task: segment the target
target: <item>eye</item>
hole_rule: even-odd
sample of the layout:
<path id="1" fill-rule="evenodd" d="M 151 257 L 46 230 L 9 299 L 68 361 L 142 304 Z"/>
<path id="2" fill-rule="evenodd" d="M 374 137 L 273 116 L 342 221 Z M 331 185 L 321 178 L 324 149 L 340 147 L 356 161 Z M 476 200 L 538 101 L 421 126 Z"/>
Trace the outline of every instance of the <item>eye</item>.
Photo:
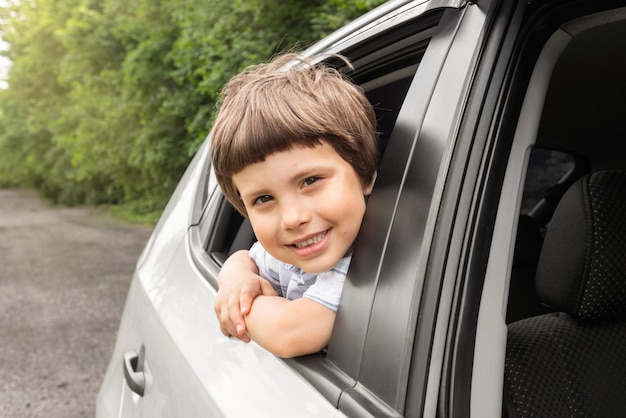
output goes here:
<path id="1" fill-rule="evenodd" d="M 307 178 L 302 182 L 303 186 L 309 186 L 315 183 L 321 179 L 321 177 L 316 176 L 312 176 Z"/>
<path id="2" fill-rule="evenodd" d="M 273 200 L 273 197 L 269 195 L 263 195 L 256 198 L 253 203 L 254 205 L 263 204 Z"/>

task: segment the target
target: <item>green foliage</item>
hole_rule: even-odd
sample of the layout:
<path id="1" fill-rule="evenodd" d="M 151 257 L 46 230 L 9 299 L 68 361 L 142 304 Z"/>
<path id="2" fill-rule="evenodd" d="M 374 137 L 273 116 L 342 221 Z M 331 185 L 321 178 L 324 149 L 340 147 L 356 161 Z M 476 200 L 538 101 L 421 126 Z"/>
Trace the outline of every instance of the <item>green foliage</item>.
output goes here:
<path id="1" fill-rule="evenodd" d="M 279 0 L 48 0 L 13 0 L 0 10 L 0 36 L 12 47 L 2 53 L 14 62 L 9 74 L 9 89 L 0 90 L 0 187 L 33 186 L 55 202 L 63 204 L 107 204 L 122 205 L 118 213 L 135 219 L 154 220 L 159 214 L 193 154 L 207 135 L 214 117 L 220 88 L 229 78 L 247 66 L 262 61 L 283 50 L 303 48 L 384 1 L 378 0 L 298 0 L 290 2 Z"/>

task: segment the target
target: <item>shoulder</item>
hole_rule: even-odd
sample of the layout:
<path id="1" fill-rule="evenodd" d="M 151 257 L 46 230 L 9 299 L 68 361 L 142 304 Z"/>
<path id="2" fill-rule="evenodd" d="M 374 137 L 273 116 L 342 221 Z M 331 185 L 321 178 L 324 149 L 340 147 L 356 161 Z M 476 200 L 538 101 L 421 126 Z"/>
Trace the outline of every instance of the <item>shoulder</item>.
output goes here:
<path id="1" fill-rule="evenodd" d="M 351 254 L 346 256 L 339 260 L 340 261 L 329 270 L 318 274 L 318 280 L 321 279 L 323 280 L 339 278 L 342 280 L 346 277 L 350 263 L 351 259 Z"/>
<path id="2" fill-rule="evenodd" d="M 345 256 L 341 259 L 339 261 L 330 271 L 332 273 L 336 274 L 340 274 L 344 276 L 346 275 L 350 264 L 352 255 L 350 254 Z"/>

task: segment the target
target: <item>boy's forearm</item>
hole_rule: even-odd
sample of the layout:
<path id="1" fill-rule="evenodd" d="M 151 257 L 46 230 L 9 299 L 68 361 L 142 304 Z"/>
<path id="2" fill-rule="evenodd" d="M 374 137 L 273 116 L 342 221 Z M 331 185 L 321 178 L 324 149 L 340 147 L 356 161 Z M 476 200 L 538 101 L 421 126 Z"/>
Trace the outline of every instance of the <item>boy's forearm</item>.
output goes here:
<path id="1" fill-rule="evenodd" d="M 236 274 L 230 274 L 231 270 L 236 273 L 241 269 L 245 269 L 245 270 L 258 275 L 258 269 L 255 263 L 250 259 L 248 250 L 239 250 L 228 257 L 223 266 L 217 279 L 218 287 L 222 287 L 225 283 L 225 280 L 231 280 L 239 278 L 241 277 Z"/>
<path id="2" fill-rule="evenodd" d="M 335 312 L 312 300 L 305 298 L 290 300 L 276 296 L 260 296 L 255 299 L 249 315 L 245 319 L 249 337 L 267 350 L 281 357 L 293 357 L 317 352 L 321 350 L 328 344 L 336 316 Z"/>
<path id="3" fill-rule="evenodd" d="M 220 323 L 220 327 L 225 336 L 231 335 L 249 343 L 249 338 L 245 333 L 245 322 L 243 316 L 248 313 L 255 297 L 262 294 L 271 295 L 276 294 L 270 283 L 258 275 L 258 269 L 256 265 L 250 258 L 247 250 L 241 250 L 231 255 L 224 264 L 217 279 L 219 289 L 214 304 L 214 309 Z"/>

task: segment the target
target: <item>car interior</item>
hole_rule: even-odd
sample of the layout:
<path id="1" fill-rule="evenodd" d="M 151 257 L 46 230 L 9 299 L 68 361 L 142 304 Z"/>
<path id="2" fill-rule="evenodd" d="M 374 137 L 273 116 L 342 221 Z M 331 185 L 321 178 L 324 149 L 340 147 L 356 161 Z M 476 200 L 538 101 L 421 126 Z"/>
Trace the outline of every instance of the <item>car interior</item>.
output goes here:
<path id="1" fill-rule="evenodd" d="M 505 416 L 622 416 L 626 404 L 623 391 L 626 376 L 626 282 L 626 108 L 626 8 L 564 24 L 562 29 L 572 37 L 556 62 L 548 88 L 535 145 L 529 156 L 514 253 L 506 318 L 508 329 L 503 408 Z"/>

